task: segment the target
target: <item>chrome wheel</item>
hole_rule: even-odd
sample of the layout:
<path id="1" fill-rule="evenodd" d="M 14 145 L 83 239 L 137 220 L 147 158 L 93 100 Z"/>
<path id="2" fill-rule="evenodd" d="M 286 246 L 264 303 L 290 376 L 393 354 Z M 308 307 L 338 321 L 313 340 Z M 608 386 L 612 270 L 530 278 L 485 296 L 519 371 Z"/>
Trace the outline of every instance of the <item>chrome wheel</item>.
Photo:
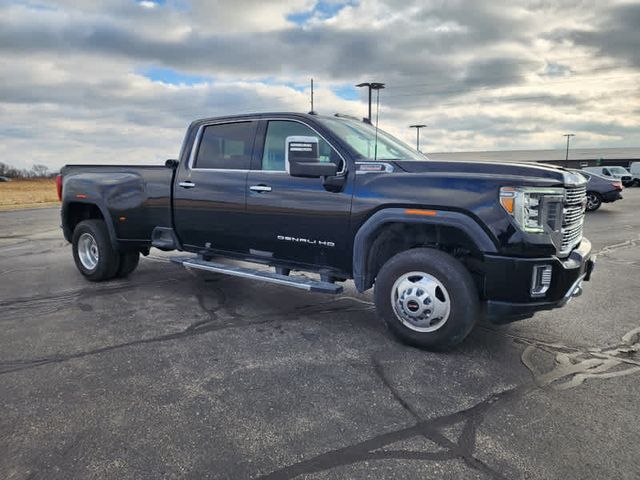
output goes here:
<path id="1" fill-rule="evenodd" d="M 597 194 L 590 192 L 587 196 L 587 203 L 586 208 L 589 212 L 596 209 L 600 206 L 601 202 L 601 201 Z"/>
<path id="2" fill-rule="evenodd" d="M 99 251 L 97 243 L 94 237 L 88 233 L 84 233 L 78 238 L 77 247 L 78 256 L 83 267 L 84 267 L 88 270 L 93 270 L 97 267 L 99 259 Z"/>
<path id="3" fill-rule="evenodd" d="M 395 282 L 391 291 L 391 300 L 394 311 L 397 317 L 406 327 L 419 332 L 432 332 L 442 327 L 446 322 L 450 313 L 451 301 L 447 290 L 437 278 L 427 273 L 414 271 L 404 274 Z"/>

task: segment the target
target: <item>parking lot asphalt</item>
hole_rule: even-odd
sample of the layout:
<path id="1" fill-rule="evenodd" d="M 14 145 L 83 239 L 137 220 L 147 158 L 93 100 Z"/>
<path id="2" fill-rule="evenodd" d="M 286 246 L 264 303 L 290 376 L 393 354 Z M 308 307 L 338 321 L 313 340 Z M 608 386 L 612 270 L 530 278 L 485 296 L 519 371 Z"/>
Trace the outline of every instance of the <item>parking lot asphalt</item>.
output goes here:
<path id="1" fill-rule="evenodd" d="M 560 310 L 536 314 L 534 318 L 505 326 L 479 325 L 459 349 L 442 355 L 400 345 L 374 315 L 371 292 L 359 296 L 349 282 L 342 296 L 331 297 L 215 274 L 191 272 L 167 262 L 168 255 L 154 250 L 130 278 L 95 285 L 84 280 L 74 266 L 69 245 L 62 239 L 57 208 L 0 213 L 0 479 L 252 478 L 373 479 L 640 479 L 640 214 L 640 187 L 624 191 L 625 199 L 587 215 L 586 233 L 598 254 L 597 268 L 583 295 Z"/>

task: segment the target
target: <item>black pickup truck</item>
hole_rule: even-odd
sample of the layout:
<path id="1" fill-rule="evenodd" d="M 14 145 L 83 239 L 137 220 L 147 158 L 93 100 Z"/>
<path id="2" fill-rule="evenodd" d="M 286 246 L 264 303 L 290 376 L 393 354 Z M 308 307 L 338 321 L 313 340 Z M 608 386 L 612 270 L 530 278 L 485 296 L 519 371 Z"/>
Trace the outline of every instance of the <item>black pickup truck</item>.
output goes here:
<path id="1" fill-rule="evenodd" d="M 163 167 L 65 165 L 58 180 L 64 236 L 71 243 L 76 266 L 87 279 L 97 281 L 126 276 L 136 268 L 140 254 L 147 255 L 151 247 L 191 253 L 174 260 L 187 267 L 234 275 L 308 290 L 336 294 L 344 289 L 340 283 L 352 278 L 359 293 L 375 287 L 374 298 L 377 310 L 392 332 L 409 344 L 439 350 L 450 348 L 463 340 L 482 315 L 499 324 L 529 317 L 537 311 L 560 307 L 582 292 L 582 280 L 589 280 L 593 266 L 590 242 L 582 235 L 586 198 L 584 177 L 571 171 L 540 165 L 489 162 L 433 161 L 388 134 L 363 121 L 343 116 L 288 113 L 267 113 L 197 120 L 188 127 L 178 160 L 168 160 Z M 312 272 L 315 277 L 295 275 L 292 271 Z"/>

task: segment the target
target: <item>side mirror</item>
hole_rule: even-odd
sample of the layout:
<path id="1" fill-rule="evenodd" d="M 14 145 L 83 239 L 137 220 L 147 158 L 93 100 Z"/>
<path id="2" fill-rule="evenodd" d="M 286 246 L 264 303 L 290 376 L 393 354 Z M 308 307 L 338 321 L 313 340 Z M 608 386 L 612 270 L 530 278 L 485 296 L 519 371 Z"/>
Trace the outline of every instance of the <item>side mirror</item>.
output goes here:
<path id="1" fill-rule="evenodd" d="M 315 178 L 333 176 L 337 175 L 337 166 L 332 162 L 321 162 L 319 157 L 318 138 L 310 136 L 288 136 L 285 141 L 285 163 L 287 172 L 292 176 L 297 177 L 306 177 Z"/>
<path id="2" fill-rule="evenodd" d="M 171 169 L 175 169 L 178 165 L 179 164 L 178 160 L 173 159 L 169 159 L 165 161 L 165 167 Z"/>

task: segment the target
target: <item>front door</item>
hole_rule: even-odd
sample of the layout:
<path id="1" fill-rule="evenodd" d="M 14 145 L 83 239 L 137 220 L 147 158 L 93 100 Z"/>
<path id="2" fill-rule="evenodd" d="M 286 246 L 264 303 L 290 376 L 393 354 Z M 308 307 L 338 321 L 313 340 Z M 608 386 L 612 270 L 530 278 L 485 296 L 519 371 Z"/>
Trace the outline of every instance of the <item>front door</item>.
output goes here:
<path id="1" fill-rule="evenodd" d="M 205 250 L 217 250 L 246 253 L 248 249 L 246 234 L 247 229 L 246 216 L 246 182 L 252 155 L 258 121 L 243 121 L 239 122 L 214 124 L 200 127 L 194 143 L 194 149 L 188 163 L 180 166 L 174 186 L 174 213 L 176 230 L 183 244 L 190 249 Z"/>
<path id="2" fill-rule="evenodd" d="M 298 178 L 290 176 L 285 169 L 285 139 L 289 136 L 316 136 L 319 140 L 319 151 L 321 160 L 335 162 L 341 169 L 345 161 L 332 146 L 316 131 L 306 124 L 292 120 L 268 120 L 264 137 L 259 136 L 257 142 L 263 141 L 261 159 L 247 175 L 247 211 L 251 228 L 250 237 L 253 254 L 271 256 L 276 259 L 311 265 L 331 267 L 341 270 L 350 270 L 351 252 L 348 242 L 352 192 L 352 183 L 347 178 L 341 191 L 332 191 L 324 186 L 322 178 Z"/>

